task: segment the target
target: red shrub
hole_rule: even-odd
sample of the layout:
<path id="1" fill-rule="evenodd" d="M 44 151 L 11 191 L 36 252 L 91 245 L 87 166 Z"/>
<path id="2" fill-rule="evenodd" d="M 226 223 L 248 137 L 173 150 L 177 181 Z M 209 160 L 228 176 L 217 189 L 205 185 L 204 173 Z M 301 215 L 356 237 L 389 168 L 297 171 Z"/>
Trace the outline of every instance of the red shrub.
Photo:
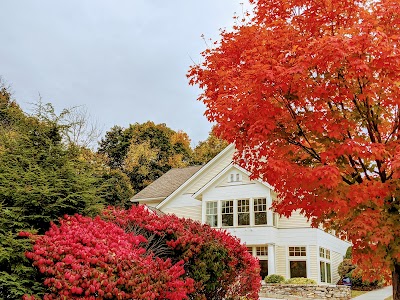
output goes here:
<path id="1" fill-rule="evenodd" d="M 173 251 L 172 260 L 184 260 L 186 275 L 195 280 L 195 291 L 189 295 L 191 299 L 205 299 L 210 300 L 214 299 L 233 298 L 240 296 L 246 296 L 250 299 L 258 299 L 258 293 L 260 286 L 259 265 L 257 260 L 248 252 L 246 247 L 240 244 L 239 240 L 224 231 L 213 229 L 207 225 L 203 225 L 190 219 L 185 219 L 170 215 L 159 216 L 151 212 L 144 206 L 134 206 L 129 210 L 110 208 L 104 212 L 103 218 L 113 222 L 128 232 L 139 232 L 150 235 L 155 233 Z"/>
<path id="2" fill-rule="evenodd" d="M 122 228 L 111 222 L 102 221 L 99 217 L 93 219 L 77 215 L 60 220 L 60 227 L 53 224 L 48 232 L 43 236 L 35 236 L 36 242 L 32 251 L 25 254 L 46 278 L 44 282 L 50 292 L 44 296 L 44 300 L 57 299 L 168 299 L 172 300 L 187 299 L 187 293 L 193 291 L 193 280 L 187 277 L 183 280 L 182 276 L 185 272 L 182 261 L 172 262 L 170 258 L 165 260 L 148 253 L 140 246 L 147 241 L 143 236 L 138 236 L 132 233 L 128 233 Z M 24 299 L 30 299 L 29 295 Z"/>

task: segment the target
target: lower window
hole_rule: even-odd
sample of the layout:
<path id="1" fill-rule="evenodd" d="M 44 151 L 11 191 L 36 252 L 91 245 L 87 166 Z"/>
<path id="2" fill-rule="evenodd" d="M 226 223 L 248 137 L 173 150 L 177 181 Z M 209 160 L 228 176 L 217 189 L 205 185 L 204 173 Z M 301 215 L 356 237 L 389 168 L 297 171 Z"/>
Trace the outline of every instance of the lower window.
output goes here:
<path id="1" fill-rule="evenodd" d="M 299 261 L 295 260 L 297 261 L 290 261 L 290 276 L 291 278 L 302 277 L 307 278 L 307 265 L 306 261 Z"/>
<path id="2" fill-rule="evenodd" d="M 260 268 L 260 275 L 262 279 L 263 280 L 268 274 L 268 260 L 259 260 Z"/>
<path id="3" fill-rule="evenodd" d="M 320 274 L 321 282 L 328 283 L 332 283 L 331 272 L 331 264 L 327 262 L 321 261 L 320 262 Z"/>

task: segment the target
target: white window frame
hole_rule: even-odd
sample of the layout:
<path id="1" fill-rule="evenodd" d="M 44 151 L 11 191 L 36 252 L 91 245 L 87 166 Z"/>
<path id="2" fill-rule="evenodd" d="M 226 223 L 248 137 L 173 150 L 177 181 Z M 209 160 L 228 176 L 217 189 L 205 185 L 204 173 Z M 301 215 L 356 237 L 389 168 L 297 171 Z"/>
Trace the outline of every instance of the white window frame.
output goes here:
<path id="1" fill-rule="evenodd" d="M 267 226 L 269 223 L 269 219 L 268 212 L 270 209 L 269 205 L 268 204 L 268 198 L 266 197 L 254 197 L 252 203 L 253 201 L 253 207 L 254 221 L 253 225 L 256 226 Z M 255 203 L 256 201 L 254 200 L 265 200 L 265 204 L 266 210 L 265 210 L 266 219 L 266 223 L 262 224 L 255 224 L 256 219 L 255 215 L 257 214 L 255 213 L 263 213 L 264 211 L 256 211 L 255 208 L 256 207 Z M 259 205 L 261 204 L 257 204 L 257 206 Z M 261 205 L 263 205 L 262 203 Z"/>
<path id="2" fill-rule="evenodd" d="M 237 208 L 236 212 L 237 224 L 238 227 L 245 226 L 251 226 L 251 215 L 250 206 L 251 202 L 249 198 L 245 198 L 243 199 L 236 199 L 237 203 Z M 239 224 L 239 214 L 248 214 L 249 222 L 249 224 Z M 248 205 L 247 203 L 248 208 L 247 212 L 239 212 L 239 201 L 247 201 Z"/>
<path id="3" fill-rule="evenodd" d="M 218 222 L 219 217 L 218 210 L 218 201 L 207 201 L 205 205 L 205 223 L 209 225 L 214 228 L 217 228 L 218 226 L 219 220 Z M 214 226 L 208 223 L 208 216 L 215 216 L 216 218 L 217 223 L 216 226 Z M 217 206 L 212 208 L 215 209 L 216 207 L 216 214 L 211 214 L 207 212 L 209 212 L 209 208 L 208 205 L 211 204 L 215 205 Z"/>
<path id="4" fill-rule="evenodd" d="M 237 222 L 235 222 L 237 218 L 237 205 L 234 204 L 237 203 L 235 200 L 222 200 L 220 201 L 221 205 L 221 227 L 231 228 L 233 227 L 237 227 Z M 232 213 L 223 213 L 222 211 L 223 207 L 222 203 L 225 202 L 232 202 L 232 206 L 229 206 L 229 208 L 232 208 Z M 223 216 L 224 215 L 232 215 L 232 225 L 223 225 L 223 220 L 222 222 Z M 236 210 L 235 208 L 236 205 Z"/>
<path id="5" fill-rule="evenodd" d="M 332 251 L 329 249 L 323 247 L 319 247 L 318 250 L 318 265 L 319 273 L 318 273 L 320 283 L 328 284 L 332 284 Z M 325 281 L 322 281 L 321 274 L 321 263 L 325 264 L 324 265 L 325 271 L 324 275 L 325 277 Z M 330 278 L 330 282 L 328 282 L 328 275 L 327 264 L 331 265 L 330 266 L 330 272 L 329 276 Z"/>
<path id="6" fill-rule="evenodd" d="M 269 265 L 268 252 L 269 245 L 267 244 L 259 244 L 257 245 L 246 245 L 248 249 L 248 250 L 252 249 L 252 250 L 251 254 L 255 257 L 261 261 L 261 260 L 266 261 L 268 262 L 268 270 L 267 275 L 270 274 L 271 270 L 269 270 Z M 257 248 L 258 248 L 261 247 L 265 248 L 266 252 L 266 255 L 258 255 L 257 252 Z M 263 277 L 262 279 L 264 279 Z"/>
<path id="7" fill-rule="evenodd" d="M 238 172 L 234 172 L 229 174 L 228 181 L 229 183 L 233 183 L 242 182 L 242 174 L 241 174 Z"/>
<path id="8" fill-rule="evenodd" d="M 203 212 L 202 215 L 202 219 L 205 224 L 207 224 L 207 217 L 211 214 L 208 214 L 207 208 L 208 202 L 217 202 L 217 226 L 214 228 L 223 228 L 246 227 L 277 227 L 277 225 L 274 221 L 274 214 L 271 208 L 271 202 L 268 195 L 253 197 L 247 197 L 232 199 L 216 199 L 204 200 L 202 208 Z M 266 199 L 266 213 L 267 223 L 263 224 L 255 225 L 255 219 L 254 200 L 256 199 Z M 226 201 L 233 201 L 233 226 L 222 225 L 222 203 Z M 238 204 L 240 200 L 248 200 L 249 206 L 249 217 L 250 225 L 239 225 L 239 217 Z"/>
<path id="9" fill-rule="evenodd" d="M 293 261 L 305 261 L 306 263 L 306 277 L 307 279 L 310 273 L 310 261 L 309 257 L 310 253 L 309 248 L 307 245 L 289 245 L 291 246 L 287 246 L 286 254 L 287 256 L 287 278 L 291 278 L 290 266 L 290 262 Z M 290 248 L 292 247 L 304 247 L 305 249 L 305 256 L 290 256 Z"/>

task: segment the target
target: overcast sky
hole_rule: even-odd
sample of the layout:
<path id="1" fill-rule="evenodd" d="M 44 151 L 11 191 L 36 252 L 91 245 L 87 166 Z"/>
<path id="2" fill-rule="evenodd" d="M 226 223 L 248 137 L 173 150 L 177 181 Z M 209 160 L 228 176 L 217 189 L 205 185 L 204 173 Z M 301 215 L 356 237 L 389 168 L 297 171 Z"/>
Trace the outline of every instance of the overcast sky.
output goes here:
<path id="1" fill-rule="evenodd" d="M 234 13 L 242 14 L 244 0 L 66 0 L 62 1 L 46 0 L 2 0 L 0 6 L 1 16 L 0 75 L 12 88 L 15 98 L 26 112 L 31 107 L 29 103 L 36 102 L 41 94 L 43 102 L 51 102 L 57 110 L 80 105 L 85 105 L 91 115 L 106 131 L 115 125 L 126 127 L 131 123 L 150 121 L 163 123 L 175 130 L 183 130 L 189 134 L 193 145 L 206 138 L 211 126 L 203 115 L 205 107 L 196 100 L 200 90 L 188 85 L 186 74 L 192 61 L 201 62 L 200 54 L 206 47 L 202 34 L 207 38 L 218 39 L 219 29 L 232 27 Z M 249 7 L 245 2 L 245 9 Z"/>

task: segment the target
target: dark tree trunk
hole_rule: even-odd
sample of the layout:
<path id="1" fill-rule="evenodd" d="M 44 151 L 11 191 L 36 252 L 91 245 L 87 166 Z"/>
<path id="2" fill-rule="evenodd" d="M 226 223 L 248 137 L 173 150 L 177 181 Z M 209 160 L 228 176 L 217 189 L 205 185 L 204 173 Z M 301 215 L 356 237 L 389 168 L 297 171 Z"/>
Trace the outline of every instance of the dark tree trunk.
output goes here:
<path id="1" fill-rule="evenodd" d="M 393 294 L 393 300 L 400 300 L 400 263 L 395 263 L 394 266 L 394 268 L 392 272 L 392 276 Z"/>

